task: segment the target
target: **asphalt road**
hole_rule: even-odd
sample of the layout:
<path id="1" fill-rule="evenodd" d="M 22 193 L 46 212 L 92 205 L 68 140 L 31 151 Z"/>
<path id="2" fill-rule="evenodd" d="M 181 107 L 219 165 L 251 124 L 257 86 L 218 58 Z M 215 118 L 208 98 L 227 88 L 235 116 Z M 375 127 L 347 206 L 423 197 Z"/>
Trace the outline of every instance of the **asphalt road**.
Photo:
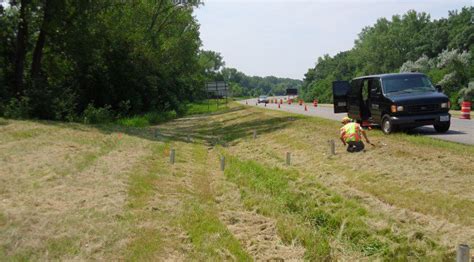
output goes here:
<path id="1" fill-rule="evenodd" d="M 460 120 L 457 116 L 453 116 L 451 120 L 451 125 L 450 129 L 447 133 L 441 134 L 436 133 L 432 126 L 428 126 L 417 128 L 409 132 L 411 134 L 419 134 L 444 140 L 466 144 L 474 145 L 474 120 Z M 315 108 L 312 104 L 307 104 L 308 111 L 304 111 L 304 106 L 299 106 L 296 102 L 289 106 L 287 103 L 283 103 L 279 109 L 277 104 L 267 104 L 266 107 L 262 104 L 256 105 L 257 99 L 240 100 L 239 103 L 244 104 L 248 103 L 249 106 L 257 106 L 261 108 L 284 111 L 294 113 L 311 116 L 315 116 L 339 121 L 346 115 L 345 113 L 339 114 L 335 114 L 332 107 L 319 106 Z"/>

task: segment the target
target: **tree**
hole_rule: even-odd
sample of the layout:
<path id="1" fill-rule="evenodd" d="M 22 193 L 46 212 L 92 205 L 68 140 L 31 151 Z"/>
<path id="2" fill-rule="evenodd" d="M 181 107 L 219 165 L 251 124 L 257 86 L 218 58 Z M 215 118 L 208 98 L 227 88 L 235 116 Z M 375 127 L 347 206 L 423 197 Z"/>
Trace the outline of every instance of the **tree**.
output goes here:
<path id="1" fill-rule="evenodd" d="M 412 10 L 402 15 L 392 16 L 391 20 L 384 18 L 379 18 L 374 25 L 363 28 L 355 41 L 354 47 L 350 50 L 339 53 L 332 57 L 327 55 L 318 58 L 315 67 L 309 69 L 305 76 L 301 90 L 304 99 L 310 100 L 316 97 L 322 102 L 331 102 L 331 80 L 349 80 L 357 76 L 383 73 L 398 72 L 400 68 L 404 71 L 419 71 L 427 73 L 435 82 L 445 83 L 445 90 L 453 101 L 457 100 L 457 91 L 460 86 L 465 86 L 474 72 L 474 64 L 472 60 L 474 53 L 474 25 L 470 21 L 471 13 L 469 8 L 464 8 L 460 11 L 451 11 L 447 18 L 432 21 L 427 13 L 418 13 Z M 462 60 L 456 59 L 445 65 L 438 67 L 434 66 L 446 50 L 453 50 L 455 49 L 466 58 L 468 53 L 471 58 Z M 456 75 L 449 74 L 456 71 Z"/>
<path id="2" fill-rule="evenodd" d="M 226 82 L 238 84 L 242 89 L 242 95 L 249 96 L 256 96 L 266 94 L 284 95 L 287 88 L 295 88 L 299 89 L 301 87 L 302 81 L 293 79 L 285 78 L 280 78 L 273 76 L 262 77 L 254 76 L 248 76 L 234 68 L 223 68 L 221 72 L 223 78 Z"/>
<path id="3" fill-rule="evenodd" d="M 24 80 L 23 78 L 24 74 L 24 69 L 25 59 L 27 51 L 28 32 L 29 24 L 29 12 L 30 4 L 31 0 L 20 0 L 20 14 L 18 26 L 18 31 L 16 39 L 16 45 L 14 77 L 15 92 L 17 97 L 19 97 L 23 94 Z M 14 4 L 13 0 L 10 4 Z"/>
<path id="4" fill-rule="evenodd" d="M 110 108 L 111 112 L 123 114 L 135 114 L 153 110 L 181 112 L 185 104 L 199 95 L 202 91 L 207 74 L 200 63 L 200 50 L 199 25 L 193 15 L 193 8 L 199 5 L 198 1 L 190 1 L 185 5 L 176 6 L 170 0 L 114 1 L 110 0 L 100 1 L 81 0 L 73 1 L 49 0 L 23 0 L 18 3 L 12 3 L 0 12 L 0 24 L 2 28 L 0 35 L 1 87 L 0 112 L 4 105 L 11 105 L 7 110 L 13 110 L 17 106 L 28 107 L 32 117 L 63 120 L 79 117 L 86 108 Z M 222 66 L 223 62 L 221 57 L 217 64 L 207 68 L 213 70 Z M 10 50 L 11 37 L 15 37 L 14 50 Z M 18 103 L 20 97 L 25 97 L 28 103 Z M 3 84 L 13 86 L 11 93 Z M 9 26 L 12 21 L 18 21 L 14 27 Z M 15 98 L 17 102 L 10 103 Z"/>

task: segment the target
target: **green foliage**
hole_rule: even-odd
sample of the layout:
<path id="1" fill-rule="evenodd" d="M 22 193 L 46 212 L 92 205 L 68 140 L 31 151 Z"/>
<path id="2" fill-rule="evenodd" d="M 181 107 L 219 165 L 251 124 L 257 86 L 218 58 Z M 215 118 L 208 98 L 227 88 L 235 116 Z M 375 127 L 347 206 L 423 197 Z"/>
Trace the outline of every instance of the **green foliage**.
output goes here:
<path id="1" fill-rule="evenodd" d="M 204 70 L 209 80 L 217 80 L 218 76 L 217 75 L 220 70 L 225 64 L 223 60 L 223 58 L 220 53 L 212 51 L 202 50 L 199 54 L 199 63 Z"/>
<path id="2" fill-rule="evenodd" d="M 208 73 L 220 68 L 223 64 L 222 58 L 218 53 L 200 50 L 199 26 L 193 14 L 193 8 L 200 4 L 195 0 L 184 6 L 176 6 L 170 1 L 88 1 L 84 0 L 72 1 L 44 0 L 46 1 L 11 1 L 10 6 L 0 9 L 0 83 L 0 102 L 7 106 L 13 98 L 18 100 L 26 96 L 29 100 L 29 117 L 62 120 L 73 120 L 82 115 L 92 102 L 94 108 L 106 108 L 111 114 L 123 117 L 153 111 L 162 112 L 173 111 L 184 113 L 182 101 L 190 101 L 202 94 L 202 88 Z M 15 81 L 17 76 L 15 62 L 21 59 L 17 51 L 17 36 L 20 23 L 20 3 L 24 4 L 27 13 L 24 22 L 28 25 L 27 44 L 24 49 L 24 69 L 20 73 L 21 81 Z M 8 108 L 10 114 L 19 115 L 10 111 L 19 104 L 15 102 Z M 204 57 L 212 57 L 206 63 Z"/>
<path id="3" fill-rule="evenodd" d="M 192 103 L 187 106 L 186 115 L 192 115 L 209 113 L 216 112 L 222 110 L 228 109 L 228 107 L 225 103 L 225 99 L 211 99 L 208 101 L 198 102 Z"/>
<path id="4" fill-rule="evenodd" d="M 177 116 L 175 112 L 150 112 L 148 113 L 131 117 L 119 118 L 116 122 L 120 125 L 130 127 L 145 127 L 147 126 L 159 124 L 175 118 Z"/>
<path id="5" fill-rule="evenodd" d="M 113 113 L 111 110 L 111 106 L 107 105 L 103 107 L 96 108 L 93 104 L 89 104 L 85 110 L 84 109 L 83 117 L 84 123 L 89 124 L 99 124 L 111 122 L 113 119 Z"/>
<path id="6" fill-rule="evenodd" d="M 29 118 L 30 114 L 30 99 L 27 97 L 21 97 L 20 99 L 14 98 L 12 98 L 6 106 L 5 106 L 3 114 L 6 118 L 19 119 L 25 119 Z"/>
<path id="7" fill-rule="evenodd" d="M 116 121 L 117 124 L 128 127 L 145 127 L 162 123 L 176 118 L 178 115 L 175 111 L 161 112 L 155 111 L 129 117 L 119 117 Z M 181 116 L 186 115 L 190 115 L 203 114 L 215 112 L 228 109 L 224 99 L 219 99 L 219 106 L 216 100 L 210 100 L 208 104 L 208 102 L 197 102 L 186 105 L 184 111 Z"/>
<path id="8" fill-rule="evenodd" d="M 464 52 L 473 53 L 474 36 L 474 26 L 470 21 L 471 13 L 469 8 L 466 7 L 459 11 L 450 11 L 448 17 L 437 20 L 431 20 L 429 15 L 425 13 L 418 13 L 412 10 L 401 16 L 396 15 L 390 20 L 383 18 L 378 19 L 376 23 L 363 29 L 355 41 L 355 46 L 351 50 L 339 53 L 333 57 L 326 55 L 319 58 L 315 67 L 308 69 L 301 89 L 304 100 L 311 100 L 316 97 L 322 102 L 331 102 L 332 89 L 329 83 L 333 80 L 349 80 L 357 76 L 375 74 L 397 72 L 404 65 L 414 70 L 424 72 L 431 76 L 434 83 L 442 81 L 446 75 L 452 72 L 456 72 L 455 80 L 442 87 L 451 98 L 455 97 L 460 87 L 465 85 L 474 71 L 474 64 L 472 54 L 467 64 L 458 62 L 454 59 L 444 65 L 441 60 L 451 57 L 455 57 L 451 53 L 458 49 L 460 55 Z M 436 60 L 436 64 L 443 64 L 439 68 L 429 63 L 429 60 Z"/>
<path id="9" fill-rule="evenodd" d="M 474 98 L 474 82 L 470 82 L 468 86 L 469 87 L 462 88 L 459 92 L 460 100 L 465 101 L 472 101 Z"/>
<path id="10" fill-rule="evenodd" d="M 443 90 L 451 99 L 456 105 L 458 94 L 461 88 L 469 79 L 469 65 L 472 59 L 471 54 L 465 51 L 460 53 L 458 50 L 451 50 L 445 49 L 436 57 L 431 59 L 424 55 L 414 62 L 410 60 L 403 64 L 400 70 L 402 72 L 410 72 L 414 71 L 426 73 L 431 76 L 433 82 L 442 86 Z"/>

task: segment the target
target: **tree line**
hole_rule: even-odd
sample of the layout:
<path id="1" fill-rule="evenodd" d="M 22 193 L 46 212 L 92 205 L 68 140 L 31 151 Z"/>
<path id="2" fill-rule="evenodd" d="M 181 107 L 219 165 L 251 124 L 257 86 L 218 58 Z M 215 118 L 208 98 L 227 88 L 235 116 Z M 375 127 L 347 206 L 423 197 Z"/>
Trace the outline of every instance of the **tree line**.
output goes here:
<path id="1" fill-rule="evenodd" d="M 223 68 L 220 73 L 220 77 L 224 80 L 229 83 L 233 96 L 240 97 L 246 97 L 251 96 L 253 97 L 261 95 L 286 95 L 286 88 L 294 88 L 298 89 L 302 86 L 302 81 L 294 79 L 271 76 L 262 77 L 258 76 L 249 76 L 241 72 L 234 68 Z"/>
<path id="2" fill-rule="evenodd" d="M 332 102 L 332 81 L 337 80 L 349 80 L 357 76 L 385 73 L 409 71 L 416 71 L 426 73 L 432 80 L 433 84 L 440 84 L 451 99 L 452 104 L 456 106 L 464 93 L 472 76 L 474 76 L 474 25 L 470 8 L 465 7 L 460 10 L 450 11 L 447 18 L 432 20 L 429 15 L 423 12 L 419 13 L 412 10 L 402 15 L 394 15 L 391 20 L 380 18 L 374 25 L 366 27 L 360 32 L 352 49 L 332 56 L 326 55 L 319 57 L 314 68 L 310 68 L 305 75 L 302 87 L 302 95 L 305 100 L 312 100 L 316 98 L 323 102 Z"/>
<path id="3" fill-rule="evenodd" d="M 170 0 L 145 0 L 137 1 L 115 0 L 77 0 L 73 1 L 55 0 L 10 0 L 7 5 L 0 6 L 0 114 L 7 117 L 70 120 L 80 119 L 85 112 L 93 112 L 97 109 L 105 110 L 118 117 L 152 111 L 183 111 L 186 103 L 205 96 L 203 86 L 212 73 L 220 68 L 219 63 L 208 63 L 215 58 L 213 51 L 202 51 L 198 23 L 193 16 L 193 10 L 201 3 L 190 0 L 184 5 L 178 5 Z"/>

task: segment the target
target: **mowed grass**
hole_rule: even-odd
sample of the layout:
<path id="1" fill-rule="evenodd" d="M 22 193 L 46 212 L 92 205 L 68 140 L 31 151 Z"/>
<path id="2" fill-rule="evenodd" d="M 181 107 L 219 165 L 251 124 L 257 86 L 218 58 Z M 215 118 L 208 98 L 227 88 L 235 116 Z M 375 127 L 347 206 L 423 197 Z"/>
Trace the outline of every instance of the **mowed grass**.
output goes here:
<path id="1" fill-rule="evenodd" d="M 152 153 L 147 160 L 136 166 L 130 176 L 128 195 L 128 211 L 126 217 L 126 224 L 132 228 L 132 238 L 123 253 L 125 258 L 132 261 L 153 261 L 166 258 L 170 260 L 183 259 L 213 260 L 234 259 L 241 261 L 249 261 L 250 258 L 238 242 L 222 223 L 219 219 L 213 203 L 212 193 L 209 192 L 208 175 L 205 171 L 207 158 L 207 152 L 200 144 L 179 144 L 183 151 L 189 151 L 190 155 L 178 155 L 176 159 L 178 169 L 172 168 L 166 161 L 172 145 L 177 148 L 178 144 L 160 143 L 152 148 Z M 184 160 L 186 156 L 195 161 L 191 165 Z M 192 173 L 188 175 L 181 173 L 181 168 Z M 169 250 L 180 250 L 182 253 L 174 254 Z M 161 199 L 157 203 L 156 198 Z"/>
<path id="2" fill-rule="evenodd" d="M 147 128 L 143 130 L 105 126 L 90 127 L 77 124 L 65 124 L 44 122 L 10 121 L 3 128 L 1 140 L 7 138 L 9 142 L 3 145 L 0 152 L 2 164 L 0 171 L 0 256 L 12 261 L 45 260 L 111 260 L 154 261 L 158 259 L 180 260 L 198 257 L 204 258 L 209 257 L 220 260 L 230 257 L 250 259 L 239 243 L 220 221 L 211 200 L 204 204 L 201 199 L 211 199 L 209 193 L 193 190 L 200 188 L 202 179 L 207 177 L 207 157 L 201 153 L 208 153 L 202 144 L 184 144 L 196 160 L 195 165 L 185 164 L 183 153 L 178 153 L 177 163 L 183 163 L 183 171 L 190 166 L 197 172 L 178 172 L 169 166 L 168 157 L 171 143 L 156 139 Z M 35 130 L 38 136 L 15 135 L 18 130 Z M 189 181 L 189 185 L 183 185 L 183 180 Z M 20 145 L 23 150 L 17 150 Z"/>
<path id="3" fill-rule="evenodd" d="M 404 259 L 414 259 L 427 256 L 447 258 L 449 253 L 446 248 L 440 247 L 432 240 L 422 234 L 411 236 L 398 233 L 393 230 L 394 223 L 387 223 L 384 227 L 376 228 L 367 223 L 367 219 L 377 219 L 371 212 L 353 200 L 345 198 L 324 186 L 309 179 L 302 180 L 301 175 L 295 170 L 287 170 L 267 167 L 254 161 L 242 161 L 232 158 L 225 175 L 241 187 L 244 202 L 248 207 L 257 209 L 259 213 L 277 218 L 280 232 L 287 242 L 297 239 L 307 248 L 307 260 L 319 261 L 331 259 L 343 259 L 344 255 L 337 252 L 338 248 L 344 249 L 344 253 L 362 257 L 363 256 L 378 257 L 391 260 Z"/>
<path id="4" fill-rule="evenodd" d="M 120 260 L 142 261 L 225 260 L 251 261 L 260 253 L 272 254 L 271 248 L 283 247 L 291 251 L 304 249 L 304 256 L 265 257 L 271 260 L 285 259 L 321 261 L 340 260 L 441 261 L 454 259 L 455 246 L 460 243 L 474 244 L 474 177 L 474 147 L 400 133 L 387 137 L 376 130 L 368 132 L 376 147 L 368 147 L 366 153 L 348 154 L 338 143 L 335 156 L 328 157 L 327 139 L 337 140 L 339 123 L 332 121 L 228 104 L 225 111 L 169 121 L 158 126 L 123 125 L 91 126 L 45 122 L 0 120 L 0 257 L 10 260 Z M 265 226 L 257 227 L 250 234 L 245 227 L 263 219 Z M 219 157 L 226 156 L 226 171 L 219 172 Z M 176 150 L 176 164 L 169 164 L 169 153 L 172 148 Z M 285 152 L 291 152 L 291 166 L 285 165 Z M 239 213 L 256 219 L 242 222 Z M 199 105 L 194 112 L 202 112 L 208 105 Z M 275 233 L 267 228 L 270 223 L 275 225 Z M 235 215 L 227 220 L 229 213 Z"/>

